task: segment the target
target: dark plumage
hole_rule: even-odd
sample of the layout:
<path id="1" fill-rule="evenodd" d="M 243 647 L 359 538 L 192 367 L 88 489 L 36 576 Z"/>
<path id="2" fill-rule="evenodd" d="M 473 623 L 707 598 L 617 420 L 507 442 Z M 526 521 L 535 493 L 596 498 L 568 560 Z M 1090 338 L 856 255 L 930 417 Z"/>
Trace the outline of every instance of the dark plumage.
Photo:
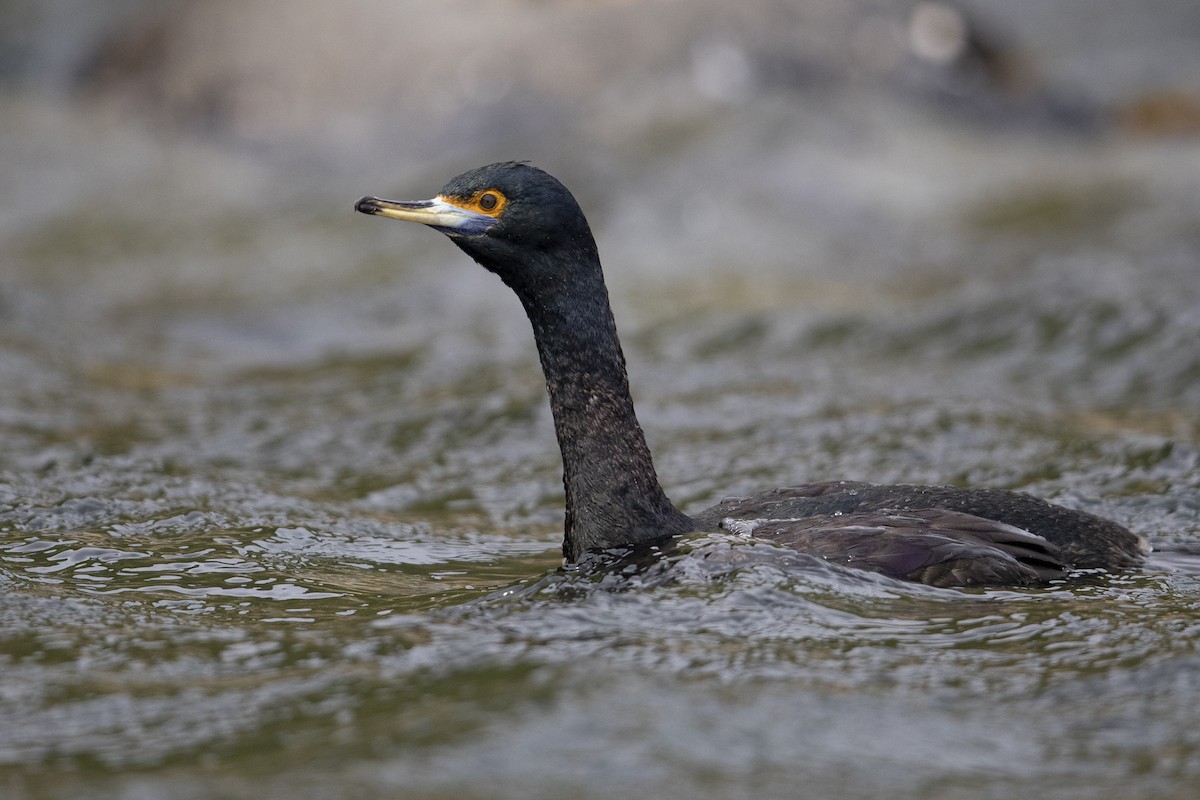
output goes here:
<path id="1" fill-rule="evenodd" d="M 662 491 L 630 396 L 625 366 L 592 233 L 575 199 L 559 181 L 537 168 L 508 161 L 471 170 L 451 180 L 433 200 L 406 202 L 364 198 L 355 205 L 360 212 L 427 224 L 448 235 L 456 245 L 514 290 L 530 319 L 547 386 L 563 462 L 566 499 L 564 557 L 572 562 L 592 550 L 657 542 L 689 531 L 726 529 L 854 567 L 939 586 L 1029 584 L 1062 577 L 1072 569 L 1137 567 L 1148 550 L 1144 541 L 1121 526 L 1097 516 L 1056 506 L 1028 495 L 991 489 L 829 482 L 777 489 L 753 497 L 729 499 L 691 518 L 677 510 Z"/>

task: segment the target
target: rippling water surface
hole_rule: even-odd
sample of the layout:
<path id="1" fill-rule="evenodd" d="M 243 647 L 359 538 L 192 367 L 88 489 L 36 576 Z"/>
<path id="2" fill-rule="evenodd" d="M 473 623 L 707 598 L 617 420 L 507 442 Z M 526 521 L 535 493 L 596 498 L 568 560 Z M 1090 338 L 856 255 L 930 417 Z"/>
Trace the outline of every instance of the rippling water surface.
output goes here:
<path id="1" fill-rule="evenodd" d="M 1011 487 L 1111 517 L 1148 536 L 1157 550 L 1144 571 L 1017 591 L 950 591 L 907 585 L 715 535 L 690 542 L 655 568 L 583 574 L 558 568 L 562 502 L 558 458 L 529 333 L 516 303 L 435 235 L 351 218 L 352 189 L 332 215 L 319 192 L 299 230 L 262 216 L 198 215 L 193 232 L 126 219 L 144 250 L 115 249 L 111 208 L 77 241 L 72 207 L 7 233 L 0 385 L 0 793 L 12 798 L 411 797 L 1190 797 L 1200 779 L 1200 263 L 1195 194 L 1170 157 L 1136 154 L 1138 190 L 1095 205 L 1095 183 L 1056 198 L 1075 209 L 1065 228 L 1027 230 L 1021 202 L 1045 206 L 1037 185 L 944 222 L 955 234 L 864 276 L 781 274 L 752 263 L 678 279 L 609 268 L 640 410 L 668 492 L 688 509 L 767 486 L 833 477 Z M 430 252 L 450 266 L 425 271 Z"/>

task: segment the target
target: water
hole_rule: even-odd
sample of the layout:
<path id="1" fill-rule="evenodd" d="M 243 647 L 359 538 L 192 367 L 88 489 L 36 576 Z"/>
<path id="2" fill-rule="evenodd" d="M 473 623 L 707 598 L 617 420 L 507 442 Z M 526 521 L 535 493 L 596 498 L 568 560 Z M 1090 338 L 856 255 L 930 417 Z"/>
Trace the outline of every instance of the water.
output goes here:
<path id="1" fill-rule="evenodd" d="M 1148 536 L 1157 550 L 1144 571 L 1017 591 L 953 591 L 906 585 L 714 535 L 690 544 L 664 573 L 560 571 L 561 491 L 557 453 L 529 334 L 516 302 L 438 236 L 352 215 L 356 196 L 388 190 L 375 174 L 312 178 L 238 149 L 160 135 L 75 108 L 5 98 L 20 135 L 8 141 L 0 311 L 0 793 L 7 797 L 746 797 L 1191 797 L 1200 768 L 1200 297 L 1196 143 L 1064 143 L 1019 138 L 944 145 L 899 112 L 894 154 L 878 154 L 897 212 L 827 210 L 824 239 L 795 248 L 786 208 L 750 208 L 704 244 L 704 226 L 644 228 L 645 193 L 598 224 L 641 415 L 668 491 L 686 509 L 779 484 L 832 477 L 1013 487 L 1113 518 Z M 688 164 L 728 146 L 732 122 L 717 122 L 714 134 L 655 168 L 668 197 Z M 966 203 L 949 178 L 966 168 L 1003 191 Z M 826 153 L 798 147 L 778 154 L 794 177 Z M 1061 171 L 1054 180 L 998 181 L 1016 166 Z M 715 172 L 748 169 L 747 194 L 769 170 L 707 161 Z M 835 157 L 829 171 L 862 169 Z"/>

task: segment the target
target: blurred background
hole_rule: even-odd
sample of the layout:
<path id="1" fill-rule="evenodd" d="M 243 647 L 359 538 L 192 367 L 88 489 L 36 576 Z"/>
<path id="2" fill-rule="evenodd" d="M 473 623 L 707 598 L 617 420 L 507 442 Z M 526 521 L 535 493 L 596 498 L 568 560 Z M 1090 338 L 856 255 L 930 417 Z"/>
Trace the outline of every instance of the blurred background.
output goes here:
<path id="1" fill-rule="evenodd" d="M 1191 0 L 884 2 L 873 0 L 506 0 L 492 3 L 271 0 L 0 0 L 0 693 L 0 794 L 13 797 L 604 796 L 634 790 L 659 797 L 786 796 L 800 779 L 826 797 L 1035 795 L 1069 787 L 1083 797 L 1183 796 L 1200 776 L 1196 685 L 1200 520 L 1200 5 Z M 1007 611 L 818 575 L 819 591 L 788 576 L 738 573 L 716 587 L 655 588 L 620 602 L 581 587 L 553 596 L 563 513 L 558 455 L 529 331 L 516 299 L 436 233 L 355 215 L 358 196 L 427 199 L 459 171 L 509 158 L 527 160 L 561 178 L 577 195 L 596 232 L 641 414 L 667 491 L 686 510 L 768 486 L 828 478 L 1007 486 L 1108 515 L 1149 536 L 1159 552 L 1148 575 L 1075 594 L 1028 595 Z M 1062 714 L 1061 703 L 1099 695 L 1110 716 Z"/>

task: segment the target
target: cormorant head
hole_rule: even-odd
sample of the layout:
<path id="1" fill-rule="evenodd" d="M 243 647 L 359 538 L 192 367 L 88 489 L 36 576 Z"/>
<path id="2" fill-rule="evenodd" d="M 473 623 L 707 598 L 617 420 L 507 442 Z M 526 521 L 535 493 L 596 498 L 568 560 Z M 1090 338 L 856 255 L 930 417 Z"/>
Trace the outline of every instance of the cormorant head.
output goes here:
<path id="1" fill-rule="evenodd" d="M 598 270 L 594 241 L 588 223 L 572 194 L 558 180 L 540 169 L 519 162 L 503 162 L 477 168 L 455 177 L 430 201 L 391 201 L 368 196 L 359 200 L 355 207 L 359 212 L 425 224 L 443 233 L 481 265 L 496 273 L 523 298 L 539 295 L 568 278 L 563 271 Z"/>

